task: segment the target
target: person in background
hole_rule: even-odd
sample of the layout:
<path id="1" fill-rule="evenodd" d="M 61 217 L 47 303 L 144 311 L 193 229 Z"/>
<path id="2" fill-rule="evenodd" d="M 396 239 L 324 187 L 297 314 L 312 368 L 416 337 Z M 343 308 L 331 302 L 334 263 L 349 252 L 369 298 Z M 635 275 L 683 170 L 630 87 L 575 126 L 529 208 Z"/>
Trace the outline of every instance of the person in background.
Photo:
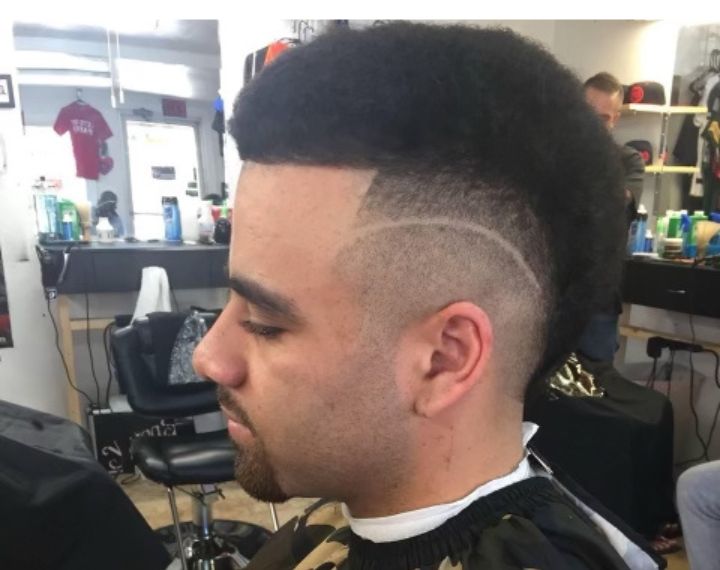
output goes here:
<path id="1" fill-rule="evenodd" d="M 707 463 L 695 466 L 682 473 L 678 480 L 677 489 L 677 504 L 683 529 L 684 544 L 688 555 L 691 570 L 720 570 L 720 460 Z"/>
<path id="2" fill-rule="evenodd" d="M 618 346 L 618 325 L 622 307 L 621 295 L 618 289 L 607 291 L 595 308 L 595 312 L 580 338 L 577 350 L 592 360 L 612 362 Z M 585 97 L 609 132 L 613 130 L 620 118 L 624 92 L 622 84 L 612 75 L 606 72 L 601 72 L 588 79 L 584 84 Z M 643 158 L 638 151 L 628 145 L 621 145 L 620 150 L 624 172 L 625 214 L 628 227 L 636 215 L 636 211 L 642 195 L 645 167 Z"/>
<path id="3" fill-rule="evenodd" d="M 93 211 L 93 228 L 98 222 L 100 217 L 106 217 L 113 228 L 115 233 L 115 237 L 123 237 L 125 233 L 123 221 L 117 211 L 117 197 L 114 192 L 107 190 L 102 193 Z"/>
<path id="4" fill-rule="evenodd" d="M 582 85 L 544 49 L 508 30 L 400 22 L 356 30 L 332 31 L 282 54 L 247 84 L 236 101 L 229 127 L 243 161 L 236 194 L 229 262 L 230 299 L 194 353 L 196 372 L 216 384 L 230 435 L 238 449 L 236 477 L 245 490 L 260 500 L 279 502 L 297 496 L 325 498 L 279 530 L 253 558 L 247 570 L 305 568 L 464 570 L 520 569 L 651 570 L 663 564 L 640 538 L 634 541 L 621 523 L 610 521 L 560 483 L 527 446 L 537 427 L 522 422 L 526 393 L 537 393 L 571 352 L 597 294 L 619 280 L 624 244 L 622 169 L 613 141 L 583 99 Z"/>
<path id="5" fill-rule="evenodd" d="M 612 362 L 618 346 L 618 335 L 619 317 L 622 312 L 622 298 L 620 288 L 608 289 L 595 307 L 595 311 L 580 338 L 578 351 L 592 360 L 607 362 Z M 613 131 L 621 117 L 621 109 L 624 97 L 624 88 L 617 78 L 608 72 L 601 72 L 584 81 L 584 91 L 586 100 L 594 110 L 609 132 Z M 629 145 L 619 145 L 624 174 L 625 208 L 625 219 L 628 228 L 636 216 L 643 190 L 645 163 L 640 153 Z M 653 550 L 660 553 L 669 553 L 681 549 L 676 536 L 679 531 L 675 523 L 667 523 L 652 541 Z"/>

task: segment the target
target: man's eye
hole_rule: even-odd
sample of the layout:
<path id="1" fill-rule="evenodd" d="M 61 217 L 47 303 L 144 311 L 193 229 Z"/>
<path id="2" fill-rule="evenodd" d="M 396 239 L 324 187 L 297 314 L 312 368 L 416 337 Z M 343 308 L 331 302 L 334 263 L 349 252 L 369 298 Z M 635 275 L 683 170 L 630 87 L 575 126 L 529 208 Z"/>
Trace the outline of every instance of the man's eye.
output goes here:
<path id="1" fill-rule="evenodd" d="M 241 324 L 248 333 L 261 337 L 269 339 L 277 338 L 284 331 L 281 328 L 263 325 L 250 321 L 243 321 Z"/>

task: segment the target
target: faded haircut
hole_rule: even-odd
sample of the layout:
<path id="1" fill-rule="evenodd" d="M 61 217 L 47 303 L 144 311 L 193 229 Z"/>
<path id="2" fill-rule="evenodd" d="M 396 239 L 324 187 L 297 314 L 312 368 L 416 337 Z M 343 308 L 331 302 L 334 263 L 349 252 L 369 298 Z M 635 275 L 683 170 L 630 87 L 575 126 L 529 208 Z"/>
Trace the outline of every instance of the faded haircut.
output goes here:
<path id="1" fill-rule="evenodd" d="M 517 378 L 513 385 L 525 386 L 531 378 L 542 379 L 573 348 L 595 303 L 606 289 L 617 286 L 622 259 L 623 221 L 622 173 L 617 148 L 584 99 L 581 82 L 540 46 L 505 29 L 396 23 L 360 30 L 334 31 L 286 53 L 261 71 L 238 96 L 229 125 L 242 159 L 264 164 L 292 164 L 372 169 L 378 171 L 357 220 L 358 244 L 339 254 L 339 269 L 354 271 L 372 323 L 392 322 L 397 329 L 454 301 L 470 300 L 488 312 L 497 335 L 496 348 L 500 369 Z"/>
<path id="2" fill-rule="evenodd" d="M 585 81 L 584 88 L 592 88 L 612 96 L 612 95 L 619 94 L 622 99 L 624 92 L 624 87 L 615 76 L 607 72 L 599 72 Z"/>

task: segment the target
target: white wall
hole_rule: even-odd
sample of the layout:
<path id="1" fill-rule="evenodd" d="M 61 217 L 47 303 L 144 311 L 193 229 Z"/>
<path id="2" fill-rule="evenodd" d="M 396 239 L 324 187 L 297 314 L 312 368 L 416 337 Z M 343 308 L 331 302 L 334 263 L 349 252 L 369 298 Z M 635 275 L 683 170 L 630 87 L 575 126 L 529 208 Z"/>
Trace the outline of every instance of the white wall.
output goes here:
<path id="1" fill-rule="evenodd" d="M 220 84 L 220 90 L 225 106 L 225 113 L 226 119 L 230 118 L 234 101 L 243 85 L 244 64 L 246 56 L 266 46 L 270 43 L 284 37 L 294 37 L 292 30 L 292 21 L 247 18 L 236 20 L 219 20 L 219 36 L 221 55 Z M 234 193 L 241 166 L 235 144 L 229 134 L 226 138 L 225 153 L 225 179 L 232 198 Z"/>
<path id="2" fill-rule="evenodd" d="M 583 79 L 603 70 L 611 72 L 625 83 L 647 80 L 659 81 L 664 85 L 669 96 L 674 66 L 676 43 L 678 30 L 675 24 L 667 22 L 627 21 L 557 21 L 555 32 L 555 41 L 553 51 L 558 58 L 572 69 Z"/>
<path id="3" fill-rule="evenodd" d="M 506 27 L 511 29 L 538 42 L 548 49 L 552 51 L 555 41 L 556 27 L 558 22 L 551 20 L 478 20 L 470 22 L 474 25 L 485 27 Z"/>
<path id="4" fill-rule="evenodd" d="M 623 21 L 559 21 L 556 25 L 553 52 L 559 60 L 572 69 L 582 81 L 600 71 L 607 71 L 618 77 L 622 83 L 629 84 L 640 81 L 658 81 L 664 86 L 668 103 L 671 91 L 678 31 L 677 25 L 671 22 Z M 626 115 L 621 119 L 614 132 L 615 139 L 621 144 L 634 139 L 648 139 L 657 153 L 661 132 L 661 117 L 657 115 Z M 652 213 L 654 205 L 654 179 L 647 175 L 642 201 Z M 665 193 L 672 193 L 672 201 L 676 201 L 677 187 L 676 181 L 671 176 L 662 180 L 664 186 L 671 183 Z M 666 207 L 667 200 L 663 200 L 661 206 Z M 673 117 L 673 123 L 682 119 Z"/>
<path id="5" fill-rule="evenodd" d="M 107 141 L 109 153 L 114 161 L 114 168 L 108 175 L 100 177 L 99 181 L 87 181 L 88 199 L 94 203 L 101 192 L 110 189 L 118 195 L 120 214 L 126 222 L 126 226 L 130 227 L 130 215 L 131 193 L 123 117 L 132 118 L 132 109 L 145 108 L 153 112 L 153 120 L 163 121 L 161 96 L 127 92 L 125 104 L 117 109 L 111 106 L 109 89 L 83 88 L 83 99 L 102 113 L 114 135 Z M 188 121 L 196 123 L 198 128 L 204 193 L 219 193 L 224 174 L 222 158 L 219 153 L 218 134 L 210 128 L 215 114 L 212 101 L 187 100 Z M 20 90 L 25 123 L 29 126 L 52 126 L 61 108 L 75 100 L 76 91 L 73 87 L 55 86 L 22 86 Z M 28 165 L 28 169 L 37 168 L 36 176 L 42 175 L 42 165 Z M 72 145 L 68 134 L 63 136 L 67 146 Z"/>
<path id="6" fill-rule="evenodd" d="M 60 360 L 55 350 L 50 322 L 45 312 L 38 263 L 34 254 L 30 256 L 27 226 L 29 215 L 28 190 L 20 185 L 21 178 L 22 130 L 18 94 L 16 89 L 16 109 L 0 109 L 0 135 L 4 140 L 7 151 L 7 172 L 0 171 L 0 211 L 2 215 L 0 226 L 0 245 L 2 249 L 14 343 L 14 348 L 0 350 L 0 399 L 61 415 L 65 414 L 64 387 Z M 0 21 L 0 58 L 2 73 L 14 74 L 13 61 L 14 55 L 12 23 L 5 19 Z"/>
<path id="7" fill-rule="evenodd" d="M 10 308 L 14 347 L 0 350 L 0 399 L 65 417 L 67 382 L 56 347 L 52 325 L 47 313 L 41 283 L 39 265 L 33 249 L 30 189 L 26 184 L 29 179 L 20 111 L 22 107 L 27 125 L 52 126 L 60 108 L 75 98 L 75 89 L 59 87 L 17 87 L 18 81 L 15 75 L 16 109 L 0 109 L 0 132 L 7 150 L 8 172 L 0 172 L 0 236 Z M 108 141 L 110 153 L 116 163 L 113 171 L 98 183 L 88 182 L 89 198 L 94 200 L 99 190 L 111 188 L 120 196 L 130 193 L 120 112 L 111 108 L 108 91 L 86 88 L 83 97 L 103 114 L 115 135 Z M 188 101 L 188 118 L 200 121 L 200 143 L 207 191 L 216 192 L 223 175 L 222 161 L 218 152 L 218 136 L 210 127 L 214 114 L 211 101 L 202 102 Z M 92 316 L 105 317 L 132 312 L 136 297 L 134 293 L 117 295 L 89 295 Z M 210 308 L 223 306 L 226 294 L 224 289 L 206 290 L 181 290 L 174 292 L 182 309 L 194 304 Z M 94 388 L 89 365 L 88 350 L 83 332 L 74 336 L 78 382 L 82 389 L 94 396 Z M 0 73 L 15 73 L 13 62 L 15 54 L 11 21 L 3 20 L 0 24 Z M 129 92 L 124 109 L 144 107 L 154 111 L 156 117 L 161 116 L 160 97 L 143 95 Z M 104 393 L 107 374 L 100 334 L 93 331 L 91 338 L 97 373 Z M 84 296 L 74 296 L 71 300 L 73 318 L 84 317 Z M 126 214 L 130 200 L 123 200 Z"/>

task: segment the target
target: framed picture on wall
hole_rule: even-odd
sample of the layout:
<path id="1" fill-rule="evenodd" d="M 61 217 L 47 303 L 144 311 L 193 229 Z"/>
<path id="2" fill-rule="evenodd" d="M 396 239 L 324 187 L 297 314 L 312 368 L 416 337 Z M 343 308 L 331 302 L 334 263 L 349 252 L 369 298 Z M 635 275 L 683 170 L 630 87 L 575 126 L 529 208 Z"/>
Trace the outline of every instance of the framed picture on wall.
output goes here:
<path id="1" fill-rule="evenodd" d="M 9 308 L 6 284 L 5 283 L 4 270 L 2 254 L 2 250 L 0 248 L 0 348 L 9 348 L 13 347 L 13 342 L 11 330 Z"/>
<path id="2" fill-rule="evenodd" d="M 0 108 L 15 108 L 15 102 L 11 75 L 7 74 L 0 74 Z"/>

